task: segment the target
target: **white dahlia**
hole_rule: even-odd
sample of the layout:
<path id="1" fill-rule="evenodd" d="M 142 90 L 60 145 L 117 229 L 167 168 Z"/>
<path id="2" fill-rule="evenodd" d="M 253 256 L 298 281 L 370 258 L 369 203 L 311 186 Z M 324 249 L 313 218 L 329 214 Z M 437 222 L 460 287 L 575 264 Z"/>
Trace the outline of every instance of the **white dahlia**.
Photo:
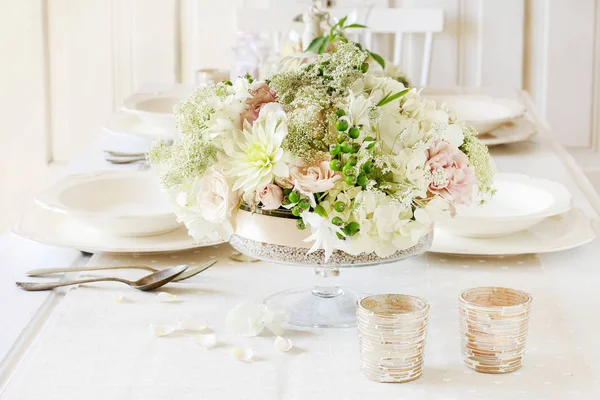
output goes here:
<path id="1" fill-rule="evenodd" d="M 246 193 L 273 182 L 275 177 L 284 178 L 289 176 L 289 169 L 288 165 L 289 157 L 281 146 L 283 141 L 287 134 L 286 116 L 281 105 L 277 103 L 269 103 L 262 106 L 259 116 L 252 125 L 246 121 L 242 131 L 236 133 L 233 140 L 229 139 L 223 140 L 223 149 L 228 157 L 225 161 L 230 165 L 228 175 L 235 179 L 233 190 L 241 189 Z"/>

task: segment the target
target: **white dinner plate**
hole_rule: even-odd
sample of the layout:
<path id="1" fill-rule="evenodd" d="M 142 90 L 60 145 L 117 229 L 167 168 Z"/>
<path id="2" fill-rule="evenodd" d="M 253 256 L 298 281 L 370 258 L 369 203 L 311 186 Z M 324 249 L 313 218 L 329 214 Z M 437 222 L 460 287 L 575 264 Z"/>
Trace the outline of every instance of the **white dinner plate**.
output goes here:
<path id="1" fill-rule="evenodd" d="M 426 95 L 426 98 L 445 104 L 448 108 L 456 113 L 458 120 L 467 122 L 473 126 L 480 134 L 487 133 L 498 128 L 502 125 L 524 116 L 526 109 L 519 101 L 508 98 L 504 98 L 479 95 Z"/>
<path id="2" fill-rule="evenodd" d="M 525 141 L 537 134 L 537 129 L 534 123 L 530 121 L 527 117 L 521 117 L 509 122 L 505 123 L 494 129 L 486 133 L 477 135 L 481 142 L 487 146 L 492 146 L 520 142 Z"/>
<path id="3" fill-rule="evenodd" d="M 108 235 L 91 228 L 72 216 L 65 214 L 53 212 L 38 205 L 34 205 L 23 214 L 20 220 L 12 231 L 17 235 L 23 238 L 44 244 L 75 249 L 91 253 L 160 253 L 178 251 L 221 244 L 225 241 L 198 241 L 189 236 L 187 229 L 183 226 L 174 231 L 160 235 L 141 237 L 123 237 Z"/>
<path id="4" fill-rule="evenodd" d="M 557 182 L 528 176 L 523 174 L 503 173 L 496 173 L 494 177 L 494 185 L 496 192 L 494 196 L 481 205 L 475 204 L 470 206 L 458 205 L 456 209 L 457 213 L 456 218 L 436 224 L 438 227 L 454 235 L 468 237 L 496 237 L 509 235 L 528 228 L 540 222 L 545 218 L 563 213 L 569 210 L 571 206 L 571 195 L 567 188 Z"/>
<path id="5" fill-rule="evenodd" d="M 437 253 L 468 255 L 491 255 L 496 256 L 555 252 L 574 248 L 592 242 L 596 237 L 593 221 L 579 210 L 572 208 L 571 210 L 563 214 L 548 218 L 528 229 L 508 236 L 493 238 L 472 238 L 456 236 L 436 227 L 432 246 L 429 251 Z"/>
<path id="6" fill-rule="evenodd" d="M 107 122 L 103 129 L 109 133 L 132 136 L 153 140 L 160 138 L 166 140 L 174 140 L 176 135 L 174 131 L 165 129 L 159 126 L 144 123 L 138 115 L 121 111 L 113 114 Z"/>
<path id="7" fill-rule="evenodd" d="M 151 172 L 119 171 L 109 170 L 66 176 L 39 194 L 34 201 L 52 211 L 71 215 L 93 228 L 111 235 L 122 236 L 145 236 L 161 234 L 177 229 L 180 225 L 175 216 L 172 204 L 167 194 L 162 191 L 157 176 Z"/>

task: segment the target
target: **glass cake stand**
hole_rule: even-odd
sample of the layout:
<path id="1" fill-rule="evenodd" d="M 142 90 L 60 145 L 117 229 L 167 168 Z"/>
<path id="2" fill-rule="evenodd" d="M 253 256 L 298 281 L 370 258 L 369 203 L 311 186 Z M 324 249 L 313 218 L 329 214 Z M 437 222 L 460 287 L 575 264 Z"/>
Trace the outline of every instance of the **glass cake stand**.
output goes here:
<path id="1" fill-rule="evenodd" d="M 421 238 L 415 246 L 399 251 L 388 257 L 382 258 L 373 253 L 354 256 L 336 250 L 325 264 L 323 250 L 307 254 L 308 249 L 304 247 L 295 247 L 272 244 L 250 239 L 235 234 L 230 238 L 230 243 L 234 249 L 250 257 L 265 261 L 297 266 L 309 266 L 314 268 L 315 277 L 317 281 L 312 288 L 302 288 L 286 290 L 272 295 L 265 299 L 265 304 L 272 308 L 285 311 L 288 318 L 288 324 L 294 327 L 327 328 L 343 328 L 356 326 L 356 301 L 362 297 L 361 293 L 339 286 L 339 279 L 340 269 L 348 267 L 370 266 L 396 262 L 422 254 L 430 248 L 433 238 L 433 231 Z"/>

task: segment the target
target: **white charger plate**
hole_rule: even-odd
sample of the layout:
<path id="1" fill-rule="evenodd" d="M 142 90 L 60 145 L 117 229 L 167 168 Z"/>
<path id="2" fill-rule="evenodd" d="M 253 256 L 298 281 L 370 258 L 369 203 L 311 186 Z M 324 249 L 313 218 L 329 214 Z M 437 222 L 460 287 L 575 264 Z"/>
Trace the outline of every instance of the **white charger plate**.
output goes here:
<path id="1" fill-rule="evenodd" d="M 160 138 L 166 140 L 174 140 L 176 136 L 175 132 L 168 130 L 156 125 L 147 124 L 136 114 L 121 111 L 113 114 L 107 122 L 104 128 L 105 131 L 112 134 L 133 136 L 153 140 Z"/>
<path id="2" fill-rule="evenodd" d="M 49 245 L 76 249 L 82 251 L 92 253 L 161 253 L 177 251 L 221 244 L 225 241 L 199 241 L 191 237 L 184 226 L 174 231 L 160 235 L 140 237 L 122 237 L 110 235 L 94 230 L 77 219 L 67 214 L 54 212 L 35 204 L 23 214 L 20 220 L 12 230 L 13 233 L 25 239 Z"/>
<path id="3" fill-rule="evenodd" d="M 494 256 L 557 252 L 578 247 L 593 241 L 596 237 L 593 221 L 579 210 L 573 208 L 569 211 L 556 216 L 547 218 L 538 224 L 526 230 L 507 236 L 492 238 L 472 238 L 455 236 L 439 228 L 435 228 L 434 240 L 429 252 L 438 253 L 468 255 L 487 255 Z"/>
<path id="4" fill-rule="evenodd" d="M 36 203 L 55 212 L 68 214 L 82 221 L 91 227 L 108 234 L 122 236 L 146 236 L 160 234 L 175 230 L 180 226 L 173 211 L 173 206 L 166 193 L 161 191 L 158 178 L 151 172 L 117 171 L 112 170 L 72 175 L 63 178 L 45 190 L 36 197 Z"/>
<path id="5" fill-rule="evenodd" d="M 472 125 L 480 134 L 487 133 L 496 129 L 502 125 L 524 116 L 526 110 L 523 104 L 515 99 L 478 95 L 452 95 L 426 95 L 426 98 L 433 100 L 439 103 L 444 103 L 448 108 L 456 113 L 458 120 L 465 121 Z"/>
<path id="6" fill-rule="evenodd" d="M 494 177 L 495 195 L 483 205 L 474 204 L 470 206 L 460 205 L 456 207 L 457 216 L 453 219 L 439 223 L 438 227 L 454 235 L 469 237 L 497 237 L 512 234 L 530 227 L 540 222 L 545 218 L 564 213 L 570 209 L 572 196 L 566 187 L 557 182 L 521 174 L 507 173 L 497 173 Z"/>

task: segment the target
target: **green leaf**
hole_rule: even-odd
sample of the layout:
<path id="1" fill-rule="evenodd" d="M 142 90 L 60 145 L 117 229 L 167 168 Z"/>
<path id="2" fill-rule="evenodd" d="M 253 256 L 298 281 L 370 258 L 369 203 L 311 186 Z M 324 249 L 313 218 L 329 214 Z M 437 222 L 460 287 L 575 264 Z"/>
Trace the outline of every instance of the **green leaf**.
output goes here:
<path id="1" fill-rule="evenodd" d="M 310 51 L 319 53 L 318 52 L 324 40 L 325 42 L 325 37 L 320 36 L 313 39 L 313 40 L 310 44 L 306 50 L 306 52 Z"/>
<path id="2" fill-rule="evenodd" d="M 345 29 L 348 28 L 367 28 L 367 26 L 360 24 L 355 23 L 348 25 L 344 27 Z"/>
<path id="3" fill-rule="evenodd" d="M 322 205 L 318 204 L 315 208 L 314 211 L 319 215 L 324 218 L 328 218 L 328 215 L 326 211 Z"/>
<path id="4" fill-rule="evenodd" d="M 375 53 L 368 51 L 369 55 L 383 68 L 381 69 L 385 69 L 385 60 L 379 55 Z"/>
<path id="5" fill-rule="evenodd" d="M 389 95 L 380 100 L 376 105 L 377 106 L 382 106 L 391 102 L 403 96 L 411 90 L 412 89 L 408 88 L 400 92 L 398 92 L 392 95 Z"/>
<path id="6" fill-rule="evenodd" d="M 319 48 L 318 53 L 321 54 L 325 52 L 326 52 L 328 45 L 330 41 L 329 37 L 326 37 L 322 42 L 320 47 Z"/>
<path id="7" fill-rule="evenodd" d="M 343 28 L 343 25 L 347 19 L 347 15 L 339 20 L 331 27 L 330 34 L 334 34 L 333 33 L 337 27 Z"/>

